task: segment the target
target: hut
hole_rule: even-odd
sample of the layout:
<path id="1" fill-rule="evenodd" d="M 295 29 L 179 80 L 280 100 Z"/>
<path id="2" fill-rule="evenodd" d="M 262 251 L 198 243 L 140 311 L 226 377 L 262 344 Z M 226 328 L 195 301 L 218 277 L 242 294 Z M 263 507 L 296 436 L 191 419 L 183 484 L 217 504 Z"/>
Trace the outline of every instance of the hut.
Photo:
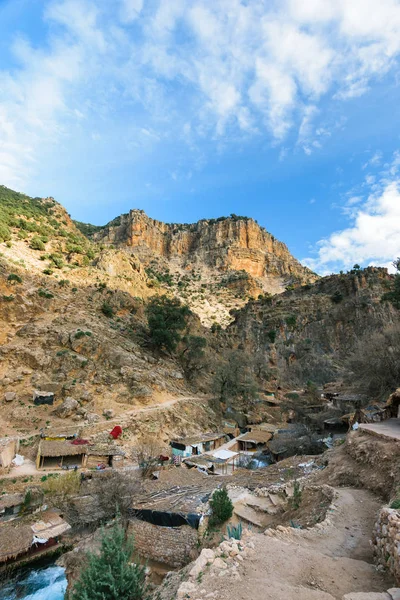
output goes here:
<path id="1" fill-rule="evenodd" d="M 170 442 L 174 462 L 178 462 L 185 458 L 195 455 L 200 455 L 208 451 L 214 450 L 221 446 L 225 441 L 225 434 L 223 432 L 199 434 L 195 436 L 184 438 L 179 438 Z"/>
<path id="2" fill-rule="evenodd" d="M 24 494 L 6 494 L 1 496 L 0 497 L 0 522 L 11 520 L 17 517 L 21 510 L 24 503 Z"/>
<path id="3" fill-rule="evenodd" d="M 19 449 L 19 439 L 15 437 L 9 437 L 5 438 L 0 438 L 0 468 L 6 469 L 11 466 L 12 461 L 15 457 Z"/>
<path id="4" fill-rule="evenodd" d="M 238 464 L 240 454 L 227 449 L 219 449 L 199 456 L 195 456 L 185 459 L 184 458 L 184 463 L 190 467 L 196 467 L 211 474 L 222 475 L 231 475 L 234 471 Z"/>
<path id="5" fill-rule="evenodd" d="M 254 452 L 262 450 L 266 448 L 268 442 L 272 439 L 273 435 L 269 431 L 261 430 L 252 430 L 254 431 L 248 432 L 237 438 L 238 451 L 243 452 Z"/>
<path id="6" fill-rule="evenodd" d="M 20 522 L 16 525 L 9 523 L 0 526 L 0 567 L 19 560 L 31 561 L 42 556 L 44 551 L 55 548 L 59 544 L 61 536 L 70 529 L 70 525 L 58 514 L 52 511 L 48 511 L 42 514 L 42 520 L 31 523 L 24 522 Z"/>
<path id="7" fill-rule="evenodd" d="M 63 466 L 71 468 L 84 466 L 85 459 L 87 452 L 87 444 L 74 444 L 68 441 L 41 440 L 38 450 L 36 462 L 37 469 L 62 468 Z"/>
<path id="8" fill-rule="evenodd" d="M 31 528 L 28 524 L 20 524 L 15 527 L 10 524 L 0 525 L 0 566 L 7 563 L 12 562 L 23 556 L 28 554 L 32 547 L 33 535 Z"/>
<path id="9" fill-rule="evenodd" d="M 100 466 L 109 467 L 122 466 L 125 454 L 120 447 L 110 444 L 96 444 L 92 446 L 88 446 L 84 466 L 87 468 L 96 468 Z"/>

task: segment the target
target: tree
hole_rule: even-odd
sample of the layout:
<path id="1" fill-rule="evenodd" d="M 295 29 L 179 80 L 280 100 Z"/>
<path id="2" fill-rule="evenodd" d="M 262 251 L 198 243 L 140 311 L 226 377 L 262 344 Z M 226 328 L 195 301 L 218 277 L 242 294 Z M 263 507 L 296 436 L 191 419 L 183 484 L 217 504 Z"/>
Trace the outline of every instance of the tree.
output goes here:
<path id="1" fill-rule="evenodd" d="M 100 554 L 88 553 L 88 560 L 87 565 L 82 571 L 72 591 L 71 600 L 144 600 L 149 597 L 145 580 L 145 567 L 131 562 L 134 551 L 134 542 L 133 537 L 127 537 L 121 525 L 117 522 L 109 531 L 103 530 L 102 535 Z"/>
<path id="2" fill-rule="evenodd" d="M 396 268 L 397 272 L 394 279 L 393 285 L 391 291 L 385 293 L 382 297 L 382 301 L 388 301 L 392 303 L 396 307 L 394 308 L 400 309 L 400 258 L 398 258 L 393 262 L 393 266 Z"/>
<path id="3" fill-rule="evenodd" d="M 204 359 L 205 355 L 205 349 L 207 342 L 205 338 L 199 336 L 187 335 L 182 338 L 182 342 L 184 343 L 184 347 L 180 355 L 180 358 L 183 368 L 189 379 L 193 378 L 195 374 L 203 369 L 205 365 Z"/>
<path id="4" fill-rule="evenodd" d="M 348 363 L 350 372 L 349 379 L 358 389 L 376 398 L 384 398 L 400 386 L 400 324 L 387 326 L 383 331 L 365 335 L 359 342 L 354 352 L 350 357 Z"/>
<path id="5" fill-rule="evenodd" d="M 146 311 L 148 322 L 150 340 L 152 345 L 156 348 L 162 348 L 170 352 L 174 351 L 181 338 L 180 332 L 186 327 L 186 317 L 190 314 L 190 310 L 186 305 L 182 305 L 178 299 L 174 298 L 170 299 L 166 295 L 153 298 L 148 305 Z"/>
<path id="6" fill-rule="evenodd" d="M 135 445 L 132 450 L 132 457 L 138 464 L 141 471 L 142 477 L 146 478 L 151 476 L 152 472 L 160 466 L 160 457 L 162 453 L 162 450 L 157 440 L 149 438 Z"/>
<path id="7" fill-rule="evenodd" d="M 225 488 L 215 490 L 209 503 L 212 511 L 209 522 L 211 526 L 219 525 L 225 522 L 232 517 L 233 511 L 233 505 Z"/>
<path id="8" fill-rule="evenodd" d="M 251 369 L 251 365 L 245 354 L 239 351 L 233 351 L 228 354 L 227 358 L 220 363 L 217 367 L 216 373 L 214 377 L 213 386 L 214 391 L 218 396 L 220 400 L 225 402 L 233 398 L 255 399 L 257 392 L 257 384 Z"/>

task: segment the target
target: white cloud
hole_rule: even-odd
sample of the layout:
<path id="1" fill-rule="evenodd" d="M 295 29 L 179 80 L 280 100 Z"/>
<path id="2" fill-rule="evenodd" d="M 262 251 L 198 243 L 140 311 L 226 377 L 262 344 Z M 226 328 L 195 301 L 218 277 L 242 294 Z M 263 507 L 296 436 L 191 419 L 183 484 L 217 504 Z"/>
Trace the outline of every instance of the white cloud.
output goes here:
<path id="1" fill-rule="evenodd" d="M 393 260 L 400 255 L 400 178 L 396 177 L 389 180 L 385 170 L 378 184 L 373 183 L 377 190 L 370 194 L 366 199 L 359 196 L 351 196 L 346 203 L 345 211 L 350 221 L 350 225 L 345 229 L 335 232 L 326 239 L 322 240 L 318 243 L 317 258 L 305 259 L 305 263 L 312 268 L 321 272 L 329 272 L 337 270 L 350 268 L 355 264 L 382 266 L 390 266 Z M 396 154 L 393 163 L 398 159 Z"/>
<path id="2" fill-rule="evenodd" d="M 158 141 L 174 136 L 186 126 L 190 132 L 190 147 L 194 146 L 196 138 L 217 139 L 218 146 L 242 135 L 263 135 L 275 143 L 287 143 L 288 132 L 295 130 L 299 145 L 308 154 L 319 148 L 335 126 L 325 123 L 321 99 L 326 98 L 344 99 L 361 95 L 380 77 L 396 67 L 400 48 L 400 4 L 395 0 L 286 0 L 280 2 L 228 0 L 170 0 L 166 1 L 122 0 L 100 3 L 93 0 L 43 0 L 44 35 L 41 45 L 33 46 L 29 39 L 17 38 L 12 49 L 16 63 L 9 71 L 0 72 L 0 149 L 3 159 L 0 175 L 9 184 L 36 169 L 43 147 L 67 141 L 76 123 L 90 137 L 96 122 L 111 128 L 116 124 L 128 134 L 127 122 L 134 130 L 142 127 L 156 132 Z"/>
<path id="3" fill-rule="evenodd" d="M 127 23 L 131 23 L 139 17 L 141 12 L 143 8 L 144 0 L 121 0 L 120 15 L 122 22 Z"/>

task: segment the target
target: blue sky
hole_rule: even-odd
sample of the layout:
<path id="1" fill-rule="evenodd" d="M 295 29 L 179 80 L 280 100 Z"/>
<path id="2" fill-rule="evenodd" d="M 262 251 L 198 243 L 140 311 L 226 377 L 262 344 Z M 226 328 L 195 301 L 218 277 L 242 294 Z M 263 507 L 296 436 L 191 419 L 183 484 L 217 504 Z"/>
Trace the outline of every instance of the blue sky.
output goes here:
<path id="1" fill-rule="evenodd" d="M 388 266 L 400 252 L 400 90 L 399 86 L 400 0 L 212 0 L 0 0 L 0 183 L 32 195 L 56 197 L 76 219 L 101 225 L 130 208 L 142 208 L 152 217 L 169 222 L 186 222 L 233 213 L 251 216 L 290 247 L 290 251 L 321 274 L 351 267 L 355 262 Z"/>

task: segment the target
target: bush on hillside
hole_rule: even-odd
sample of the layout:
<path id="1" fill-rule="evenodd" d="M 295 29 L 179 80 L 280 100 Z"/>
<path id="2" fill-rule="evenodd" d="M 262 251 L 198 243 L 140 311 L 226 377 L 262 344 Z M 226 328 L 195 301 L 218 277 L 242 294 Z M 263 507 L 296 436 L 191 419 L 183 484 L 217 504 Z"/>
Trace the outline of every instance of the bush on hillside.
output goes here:
<path id="1" fill-rule="evenodd" d="M 210 501 L 210 505 L 212 512 L 209 520 L 210 526 L 217 526 L 225 522 L 231 518 L 233 513 L 233 505 L 225 488 L 215 490 Z"/>
<path id="2" fill-rule="evenodd" d="M 45 245 L 42 239 L 37 236 L 35 236 L 31 239 L 30 246 L 32 249 L 41 251 L 45 250 Z"/>
<path id="3" fill-rule="evenodd" d="M 102 312 L 106 317 L 111 318 L 114 316 L 114 310 L 110 304 L 106 302 L 103 302 L 101 309 Z"/>
<path id="4" fill-rule="evenodd" d="M 162 348 L 170 352 L 174 351 L 181 338 L 180 332 L 186 327 L 186 317 L 190 314 L 190 310 L 186 305 L 182 305 L 178 299 L 165 296 L 161 296 L 152 299 L 148 305 L 146 311 L 148 323 L 150 341 L 154 348 Z"/>
<path id="5" fill-rule="evenodd" d="M 22 279 L 19 275 L 14 273 L 10 273 L 7 278 L 8 281 L 11 282 L 22 283 Z"/>

